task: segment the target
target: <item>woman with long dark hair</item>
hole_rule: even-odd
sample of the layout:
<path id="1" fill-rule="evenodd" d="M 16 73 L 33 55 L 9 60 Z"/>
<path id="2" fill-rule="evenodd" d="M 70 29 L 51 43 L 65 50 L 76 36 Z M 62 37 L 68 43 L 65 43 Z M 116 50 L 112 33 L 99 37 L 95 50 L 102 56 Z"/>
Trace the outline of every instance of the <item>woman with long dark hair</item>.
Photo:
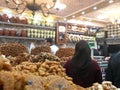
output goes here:
<path id="1" fill-rule="evenodd" d="M 75 47 L 75 51 L 74 55 L 70 61 L 67 61 L 65 65 L 64 64 L 64 68 L 66 68 L 66 72 L 69 77 L 72 77 L 74 83 L 81 86 L 86 88 L 87 87 L 92 86 L 92 84 L 96 82 L 101 83 L 102 81 L 102 75 L 101 70 L 97 62 L 96 61 L 91 59 L 91 48 L 90 50 L 88 43 L 84 40 L 82 40 L 78 42 Z"/>

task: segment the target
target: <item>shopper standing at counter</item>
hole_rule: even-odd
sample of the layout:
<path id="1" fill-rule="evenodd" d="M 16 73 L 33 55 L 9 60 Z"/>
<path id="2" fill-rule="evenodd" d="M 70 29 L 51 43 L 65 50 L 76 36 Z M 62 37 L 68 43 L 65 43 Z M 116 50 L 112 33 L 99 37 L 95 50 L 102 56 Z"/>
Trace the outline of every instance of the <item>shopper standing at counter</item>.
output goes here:
<path id="1" fill-rule="evenodd" d="M 107 57 L 109 56 L 108 50 L 108 46 L 106 41 L 104 41 L 103 49 L 102 50 L 101 55 Z"/>
<path id="2" fill-rule="evenodd" d="M 45 42 L 46 42 L 46 44 L 50 46 L 52 54 L 54 54 L 54 56 L 59 48 L 58 47 L 58 45 L 57 47 L 54 43 L 53 45 L 53 39 L 51 38 L 47 38 Z"/>
<path id="3" fill-rule="evenodd" d="M 106 72 L 106 79 L 104 80 L 108 81 L 111 81 L 113 85 L 114 85 L 119 88 L 120 88 L 120 50 L 119 52 L 111 56 L 108 62 L 108 66 Z"/>
<path id="4" fill-rule="evenodd" d="M 75 47 L 75 52 L 73 58 L 65 63 L 64 67 L 66 68 L 66 72 L 68 76 L 73 78 L 73 82 L 76 84 L 86 88 L 87 87 L 92 86 L 92 84 L 96 82 L 101 83 L 102 81 L 102 75 L 101 70 L 99 66 L 96 61 L 91 59 L 91 49 L 89 47 L 88 43 L 86 41 L 82 40 L 78 42 Z"/>

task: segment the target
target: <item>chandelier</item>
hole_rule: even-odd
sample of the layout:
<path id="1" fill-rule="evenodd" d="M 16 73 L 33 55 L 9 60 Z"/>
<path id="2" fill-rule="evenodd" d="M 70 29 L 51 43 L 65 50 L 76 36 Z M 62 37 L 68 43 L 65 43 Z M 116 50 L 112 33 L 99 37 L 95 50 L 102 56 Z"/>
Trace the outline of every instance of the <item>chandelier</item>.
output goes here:
<path id="1" fill-rule="evenodd" d="M 53 10 L 56 4 L 57 0 L 52 0 L 52 3 L 50 3 L 51 5 L 46 4 L 48 3 L 42 2 L 40 4 L 37 2 L 36 1 L 38 0 L 32 0 L 34 1 L 30 2 L 26 0 L 5 0 L 7 7 L 11 9 L 14 9 L 18 14 L 22 14 L 26 9 L 26 8 L 30 10 L 31 12 L 32 10 L 32 15 L 34 16 L 36 11 L 41 11 L 42 15 L 46 17 L 50 15 L 48 14 L 53 14 L 55 13 L 51 12 L 52 8 Z M 58 9 L 60 8 L 55 8 L 56 11 L 60 10 Z"/>

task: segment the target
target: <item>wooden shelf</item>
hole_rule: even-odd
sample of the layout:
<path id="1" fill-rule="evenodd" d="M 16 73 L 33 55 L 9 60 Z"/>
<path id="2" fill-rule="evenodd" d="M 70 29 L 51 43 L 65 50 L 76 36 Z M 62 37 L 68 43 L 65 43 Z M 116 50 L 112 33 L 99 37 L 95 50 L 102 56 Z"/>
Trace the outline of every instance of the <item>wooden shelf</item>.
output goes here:
<path id="1" fill-rule="evenodd" d="M 40 40 L 41 41 L 46 39 L 44 38 L 32 38 L 26 37 L 22 37 L 10 36 L 0 36 L 0 38 L 9 39 L 18 39 L 31 40 Z"/>
<path id="2" fill-rule="evenodd" d="M 5 27 L 6 28 L 10 28 L 11 31 L 11 25 L 14 31 L 14 29 L 16 30 L 18 28 L 19 29 L 19 27 L 26 29 L 24 30 L 29 30 L 29 32 L 31 28 L 32 29 L 38 29 L 40 31 L 42 29 L 50 31 L 55 31 L 55 27 L 41 26 L 35 25 L 21 24 L 17 23 L 5 22 L 0 21 L 0 25 L 2 29 L 3 27 L 3 31 Z M 41 41 L 46 39 L 43 37 L 44 38 L 40 37 L 42 38 L 35 37 L 37 38 L 31 37 L 23 37 L 15 36 L 11 36 L 7 35 L 9 36 L 0 36 L 1 39 L 20 39 L 24 40 L 22 39 L 27 40 L 41 40 Z M 20 30 L 20 34 L 22 29 L 19 30 L 17 30 L 19 32 Z M 14 27 L 15 27 L 16 28 L 14 28 Z M 9 30 L 10 29 L 8 29 L 8 30 Z M 30 29 L 29 29 L 29 28 L 30 28 Z"/>
<path id="3" fill-rule="evenodd" d="M 8 25 L 15 26 L 26 27 L 30 28 L 43 29 L 55 30 L 55 27 L 44 26 L 34 25 L 25 24 L 13 23 L 9 22 L 11 23 L 7 22 L 1 22 L 0 20 L 0 24 L 3 25 Z"/>
<path id="4" fill-rule="evenodd" d="M 67 33 L 72 34 L 83 35 L 85 34 L 85 32 L 75 31 L 71 30 L 67 30 Z"/>

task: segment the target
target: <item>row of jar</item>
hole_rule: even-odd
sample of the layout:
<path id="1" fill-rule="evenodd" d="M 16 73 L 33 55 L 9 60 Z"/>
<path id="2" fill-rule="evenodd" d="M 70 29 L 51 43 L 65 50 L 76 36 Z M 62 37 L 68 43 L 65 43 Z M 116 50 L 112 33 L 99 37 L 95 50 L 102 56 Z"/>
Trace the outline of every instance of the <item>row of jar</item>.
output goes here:
<path id="1" fill-rule="evenodd" d="M 9 29 L 3 29 L 5 30 L 0 30 L 0 36 L 13 36 L 24 37 L 37 38 L 55 38 L 55 31 L 49 30 L 35 30 L 37 29 L 33 30 L 35 29 L 27 30 L 9 30 L 11 29 L 7 30 Z"/>
<path id="2" fill-rule="evenodd" d="M 41 26 L 45 26 L 54 27 L 54 21 L 44 20 L 46 19 L 40 20 L 39 19 L 39 18 L 36 19 L 23 17 L 19 16 L 14 16 L 16 15 L 10 16 L 6 14 L 0 14 L 0 21 L 5 22 L 15 23 L 26 24 L 37 25 Z"/>

